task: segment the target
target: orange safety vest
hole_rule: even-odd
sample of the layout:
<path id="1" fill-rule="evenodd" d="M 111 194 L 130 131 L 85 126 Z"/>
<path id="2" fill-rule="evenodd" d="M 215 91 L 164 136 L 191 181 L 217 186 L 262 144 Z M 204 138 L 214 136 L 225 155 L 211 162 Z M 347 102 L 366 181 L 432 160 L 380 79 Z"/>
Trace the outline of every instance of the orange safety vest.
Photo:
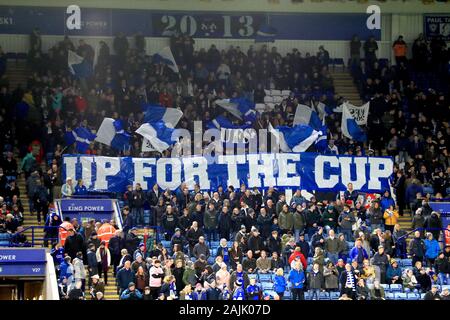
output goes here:
<path id="1" fill-rule="evenodd" d="M 73 229 L 74 229 L 73 225 L 69 222 L 65 221 L 59 226 L 62 228 L 59 228 L 59 236 L 61 245 L 64 246 L 66 239 L 68 236 L 68 230 Z"/>
<path id="2" fill-rule="evenodd" d="M 113 237 L 116 231 L 116 230 L 113 226 L 108 223 L 104 223 L 97 231 L 98 239 L 99 237 L 100 241 L 104 241 L 105 243 L 105 247 L 108 248 L 110 238 Z"/>
<path id="3" fill-rule="evenodd" d="M 446 229 L 444 233 L 445 233 L 445 243 L 446 245 L 450 245 L 450 229 Z"/>
<path id="4" fill-rule="evenodd" d="M 407 52 L 407 46 L 404 44 L 397 44 L 393 46 L 394 54 L 397 57 L 402 57 L 406 56 Z"/>

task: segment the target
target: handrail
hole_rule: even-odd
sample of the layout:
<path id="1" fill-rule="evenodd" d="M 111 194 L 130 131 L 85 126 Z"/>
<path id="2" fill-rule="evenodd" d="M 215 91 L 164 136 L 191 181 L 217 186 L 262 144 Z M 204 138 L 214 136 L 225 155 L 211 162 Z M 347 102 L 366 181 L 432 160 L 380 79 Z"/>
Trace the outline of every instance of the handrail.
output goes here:
<path id="1" fill-rule="evenodd" d="M 398 238 L 397 241 L 403 239 L 403 238 L 407 238 L 410 234 L 415 233 L 417 231 L 423 231 L 421 230 L 430 231 L 438 231 L 436 230 L 444 231 L 449 229 L 441 228 L 417 228 L 408 232 L 404 235 Z M 439 241 L 438 239 L 435 240 Z"/>
<path id="2" fill-rule="evenodd" d="M 34 244 L 35 240 L 43 240 L 47 239 L 48 240 L 52 240 L 59 239 L 59 235 L 58 238 L 43 238 L 35 239 L 34 232 L 35 229 L 53 229 L 57 228 L 58 230 L 61 229 L 67 231 L 67 229 L 61 226 L 29 226 L 20 231 L 13 234 L 11 236 L 9 240 L 11 246 L 15 245 L 14 244 L 14 239 L 19 235 L 31 229 L 32 235 L 31 244 L 34 248 Z"/>

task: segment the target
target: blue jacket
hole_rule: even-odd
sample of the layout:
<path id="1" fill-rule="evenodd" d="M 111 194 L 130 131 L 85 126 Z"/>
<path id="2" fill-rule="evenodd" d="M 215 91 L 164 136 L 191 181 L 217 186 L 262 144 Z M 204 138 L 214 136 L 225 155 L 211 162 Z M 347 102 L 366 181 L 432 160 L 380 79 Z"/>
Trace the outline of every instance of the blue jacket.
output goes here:
<path id="1" fill-rule="evenodd" d="M 406 189 L 405 194 L 405 199 L 408 204 L 415 201 L 416 199 L 416 194 L 420 192 L 422 195 L 423 191 L 423 190 L 422 186 L 414 184 L 410 184 Z"/>
<path id="2" fill-rule="evenodd" d="M 274 291 L 278 293 L 284 292 L 286 290 L 286 286 L 287 284 L 286 280 L 284 276 L 282 276 L 277 275 L 274 279 Z"/>
<path id="3" fill-rule="evenodd" d="M 243 288 L 241 287 L 236 287 L 233 293 L 232 300 L 245 300 L 245 293 Z"/>
<path id="4" fill-rule="evenodd" d="M 402 269 L 398 267 L 397 268 L 393 268 L 390 264 L 387 269 L 386 277 L 388 281 L 391 281 L 392 278 L 396 276 L 398 276 L 400 279 L 402 276 Z"/>
<path id="5" fill-rule="evenodd" d="M 440 247 L 438 241 L 435 239 L 431 240 L 427 239 L 423 242 L 425 242 L 426 251 L 425 253 L 425 257 L 427 258 L 434 259 L 438 256 L 440 251 Z"/>
<path id="6" fill-rule="evenodd" d="M 384 212 L 384 211 L 388 209 L 391 205 L 395 207 L 395 202 L 391 196 L 389 194 L 389 197 L 387 197 L 383 196 L 380 202 L 380 204 L 383 214 Z"/>
<path id="7" fill-rule="evenodd" d="M 58 249 L 53 248 L 51 251 L 51 254 L 53 258 L 54 264 L 57 266 L 62 264 L 64 260 L 64 249 L 65 248 L 61 247 Z M 67 269 L 67 263 L 65 268 Z"/>
<path id="8" fill-rule="evenodd" d="M 83 186 L 80 186 L 77 184 L 74 189 L 75 189 L 74 192 L 75 190 L 74 194 L 77 195 L 87 195 L 88 193 L 86 186 L 82 185 Z"/>
<path id="9" fill-rule="evenodd" d="M 131 268 L 128 270 L 127 271 L 124 267 L 117 272 L 116 280 L 117 282 L 117 286 L 122 289 L 127 289 L 130 282 L 134 282 L 134 274 Z"/>
<path id="10" fill-rule="evenodd" d="M 351 261 L 353 261 L 356 257 L 357 259 L 358 253 L 358 249 L 359 248 L 355 247 L 353 248 L 352 248 L 349 254 L 350 260 Z M 361 247 L 361 248 L 363 251 L 363 255 L 364 259 L 368 259 L 369 258 L 367 253 L 365 249 Z"/>
<path id="11" fill-rule="evenodd" d="M 305 279 L 305 275 L 303 271 L 302 270 L 298 270 L 292 269 L 289 274 L 289 276 L 288 278 L 291 283 L 291 288 L 296 289 L 302 289 L 304 286 Z"/>
<path id="12" fill-rule="evenodd" d="M 121 300 L 137 300 L 142 298 L 143 297 L 142 293 L 138 290 L 135 289 L 132 293 L 129 289 L 127 289 L 123 291 L 120 297 Z"/>

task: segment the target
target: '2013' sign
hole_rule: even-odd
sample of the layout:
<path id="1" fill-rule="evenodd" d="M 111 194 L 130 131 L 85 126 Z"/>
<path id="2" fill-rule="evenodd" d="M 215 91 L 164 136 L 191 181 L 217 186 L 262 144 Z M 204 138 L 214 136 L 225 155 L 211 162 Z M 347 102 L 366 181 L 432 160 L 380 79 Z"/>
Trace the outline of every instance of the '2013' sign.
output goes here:
<path id="1" fill-rule="evenodd" d="M 207 37 L 212 36 L 229 37 L 252 37 L 257 30 L 255 24 L 255 20 L 253 16 L 249 15 L 236 16 L 224 15 L 211 15 L 199 16 L 185 15 L 181 16 L 169 15 L 162 15 L 160 18 L 160 28 L 163 27 L 160 31 L 161 36 L 172 36 L 177 31 L 190 36 L 202 36 Z"/>

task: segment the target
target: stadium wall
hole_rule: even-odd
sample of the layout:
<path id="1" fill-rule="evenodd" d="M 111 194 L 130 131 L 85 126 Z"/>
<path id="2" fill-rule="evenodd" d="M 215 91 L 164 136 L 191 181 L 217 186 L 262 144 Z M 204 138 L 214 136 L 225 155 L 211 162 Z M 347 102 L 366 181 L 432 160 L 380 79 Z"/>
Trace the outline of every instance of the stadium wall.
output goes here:
<path id="1" fill-rule="evenodd" d="M 81 7 L 100 8 L 152 9 L 155 10 L 190 10 L 201 11 L 268 12 L 318 12 L 341 13 L 363 13 L 369 5 L 374 4 L 380 7 L 382 13 L 446 13 L 450 12 L 450 3 L 436 2 L 432 4 L 423 4 L 421 0 L 405 0 L 389 1 L 382 3 L 378 1 L 369 1 L 365 3 L 360 3 L 357 1 L 344 1 L 334 2 L 326 1 L 322 2 L 318 1 L 306 0 L 300 3 L 293 3 L 292 0 L 278 0 L 269 2 L 269 0 L 161 0 L 129 0 L 125 2 L 121 0 L 110 0 L 106 1 L 98 0 L 46 0 L 42 1 L 26 0 L 15 0 L 13 5 L 22 6 L 45 6 L 49 7 L 58 6 L 65 6 L 76 4 Z M 11 0 L 0 0 L 0 5 L 11 5 Z"/>
<path id="2" fill-rule="evenodd" d="M 392 43 L 401 33 L 409 44 L 410 49 L 412 45 L 412 41 L 416 38 L 418 34 L 423 32 L 423 15 L 419 14 L 384 14 L 381 20 L 381 41 L 378 41 L 379 47 L 378 57 L 383 58 L 392 59 Z M 315 55 L 320 45 L 324 45 L 329 52 L 332 58 L 343 58 L 345 63 L 349 57 L 349 48 L 348 41 L 324 40 L 277 40 L 273 43 L 268 43 L 269 46 L 276 46 L 280 53 L 284 54 L 296 48 L 304 54 L 308 52 Z M 215 44 L 219 49 L 225 49 L 232 45 L 236 46 L 239 45 L 243 50 L 247 50 L 250 45 L 258 47 L 264 43 L 257 43 L 252 39 L 229 39 L 219 38 L 215 39 L 203 38 L 196 38 L 195 49 L 204 48 L 208 48 L 211 44 Z M 0 43 L 5 52 L 28 52 L 29 46 L 29 36 L 17 34 L 0 34 Z M 147 37 L 147 54 L 153 54 L 169 44 L 168 38 L 156 37 Z M 83 36 L 81 37 L 71 36 L 74 42 L 83 39 L 95 48 L 100 40 L 105 41 L 112 48 L 113 37 L 105 37 Z M 62 36 L 48 35 L 43 35 L 43 50 L 46 51 L 58 42 L 62 40 Z M 132 43 L 131 37 L 129 42 Z"/>

